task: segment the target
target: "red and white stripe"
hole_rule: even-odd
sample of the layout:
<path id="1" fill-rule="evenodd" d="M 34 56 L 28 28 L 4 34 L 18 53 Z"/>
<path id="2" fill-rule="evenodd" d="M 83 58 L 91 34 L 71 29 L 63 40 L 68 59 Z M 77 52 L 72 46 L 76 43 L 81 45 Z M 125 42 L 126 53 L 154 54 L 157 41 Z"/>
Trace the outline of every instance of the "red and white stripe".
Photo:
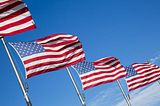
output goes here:
<path id="1" fill-rule="evenodd" d="M 55 70 L 58 70 L 78 63 L 85 60 L 85 57 L 81 42 L 78 39 L 78 37 L 72 35 L 62 34 L 54 34 L 41 39 L 36 40 L 38 44 L 40 44 L 45 48 L 46 52 L 36 54 L 22 58 L 22 60 L 26 69 L 26 72 L 27 78 L 40 74 Z"/>
<path id="2" fill-rule="evenodd" d="M 35 24 L 27 7 L 22 1 L 18 0 L 2 0 L 0 3 L 0 36 L 8 36 L 13 35 L 24 32 L 30 30 L 34 29 L 36 28 Z"/>
<path id="3" fill-rule="evenodd" d="M 108 58 L 104 58 L 94 62 L 92 62 L 96 69 L 96 70 L 91 71 L 81 75 L 80 76 L 82 83 L 84 91 L 85 90 L 92 87 L 103 84 L 111 82 L 118 80 L 118 79 L 126 76 L 127 74 L 124 68 L 120 63 L 119 59 L 117 59 L 114 57 L 106 57 Z"/>
<path id="4" fill-rule="evenodd" d="M 160 79 L 160 68 L 158 66 L 146 63 L 141 64 L 136 63 L 132 64 L 132 65 L 135 70 L 139 75 L 136 75 L 126 79 L 128 87 L 128 90 L 131 91 L 137 88 L 139 88 L 149 84 L 156 81 Z"/>
<path id="5" fill-rule="evenodd" d="M 2 5 L 8 2 L 13 1 L 15 0 L 0 0 L 0 5 Z M 22 0 L 19 0 L 20 1 Z M 17 1 L 18 1 L 18 0 L 17 0 Z"/>

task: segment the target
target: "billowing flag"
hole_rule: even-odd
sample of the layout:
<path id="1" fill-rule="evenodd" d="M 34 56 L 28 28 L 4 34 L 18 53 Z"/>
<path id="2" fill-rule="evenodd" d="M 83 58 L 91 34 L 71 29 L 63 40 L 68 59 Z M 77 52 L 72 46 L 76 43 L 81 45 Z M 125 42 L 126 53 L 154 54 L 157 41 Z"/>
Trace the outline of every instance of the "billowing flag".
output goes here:
<path id="1" fill-rule="evenodd" d="M 130 66 L 126 66 L 125 69 L 127 72 L 127 74 L 126 79 L 125 77 L 128 86 L 128 90 L 131 91 L 137 88 L 139 88 L 149 84 L 153 82 L 158 80 L 160 78 L 159 74 L 160 76 L 160 70 L 158 66 L 147 63 L 145 63 L 141 64 L 135 63 Z"/>
<path id="2" fill-rule="evenodd" d="M 85 60 L 85 57 L 81 42 L 79 41 L 78 37 L 72 35 L 62 34 L 53 34 L 55 35 L 51 35 L 44 38 L 38 39 L 34 41 L 26 42 L 10 42 L 9 44 L 16 50 L 24 64 L 24 66 L 26 70 L 26 74 L 27 78 L 29 78 L 36 75 L 48 72 L 55 70 L 58 70 L 80 62 Z"/>
<path id="3" fill-rule="evenodd" d="M 13 35 L 24 32 L 30 30 L 35 29 L 36 27 L 34 21 L 33 21 L 30 13 L 27 7 L 22 1 L 18 0 L 1 0 L 0 3 L 0 36 L 8 36 Z"/>
<path id="4" fill-rule="evenodd" d="M 97 61 L 93 62 L 88 62 L 84 61 L 77 64 L 71 66 L 78 72 L 78 73 L 80 77 L 82 83 L 83 89 L 84 90 L 85 90 L 92 87 L 103 84 L 107 83 L 112 82 L 122 77 L 125 77 L 127 74 L 124 68 L 120 63 L 119 59 L 117 59 L 114 57 L 106 57 L 108 58 L 103 58 Z"/>

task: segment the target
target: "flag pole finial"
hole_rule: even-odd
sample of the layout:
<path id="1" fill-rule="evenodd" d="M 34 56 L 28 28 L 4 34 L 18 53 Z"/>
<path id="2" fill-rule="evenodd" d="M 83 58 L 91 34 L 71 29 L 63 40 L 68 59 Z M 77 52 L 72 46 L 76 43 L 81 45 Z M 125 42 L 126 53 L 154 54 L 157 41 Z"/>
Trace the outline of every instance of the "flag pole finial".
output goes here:
<path id="1" fill-rule="evenodd" d="M 150 60 L 147 60 L 148 63 L 150 63 Z"/>

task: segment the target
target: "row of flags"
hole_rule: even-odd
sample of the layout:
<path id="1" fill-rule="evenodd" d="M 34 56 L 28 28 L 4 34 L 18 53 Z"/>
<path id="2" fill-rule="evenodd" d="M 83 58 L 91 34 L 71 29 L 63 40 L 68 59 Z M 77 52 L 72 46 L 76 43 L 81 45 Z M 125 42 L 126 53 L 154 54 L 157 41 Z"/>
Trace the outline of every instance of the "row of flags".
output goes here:
<path id="1" fill-rule="evenodd" d="M 120 60 L 114 57 L 106 57 L 93 62 L 89 62 L 85 61 L 85 56 L 84 52 L 82 48 L 82 44 L 76 36 L 65 34 L 54 34 L 43 38 L 32 41 L 26 42 L 8 42 L 16 51 L 20 57 L 24 65 L 26 73 L 26 77 L 27 79 L 34 76 L 44 73 L 65 68 L 71 66 L 76 70 L 81 80 L 82 84 L 84 90 L 103 84 L 115 81 L 121 78 L 125 78 L 128 86 L 128 90 L 131 91 L 140 87 L 147 85 L 160 79 L 160 69 L 158 66 L 147 63 L 137 64 L 139 63 L 134 63 L 129 66 L 125 66 L 125 67 L 121 65 Z M 0 0 L 0 36 L 8 36 L 17 34 L 37 28 L 26 5 L 20 0 Z"/>
<path id="2" fill-rule="evenodd" d="M 84 52 L 82 48 L 82 45 L 78 38 L 78 37 L 72 35 L 62 34 L 54 34 L 48 36 L 44 38 L 38 39 L 34 41 L 26 42 L 9 42 L 10 45 L 16 50 L 20 57 L 23 62 L 26 72 L 27 79 L 28 78 L 33 77 L 33 76 L 52 71 L 61 69 L 66 67 L 71 66 L 76 70 L 81 80 L 83 88 L 83 90 L 99 85 L 115 81 L 119 79 L 120 78 L 125 77 L 128 86 L 128 90 L 131 91 L 135 89 L 149 84 L 155 81 L 159 80 L 160 69 L 158 66 L 149 64 L 150 63 L 145 63 L 141 64 L 135 63 L 130 66 L 123 67 L 120 62 L 120 60 L 114 57 L 106 57 L 98 60 L 94 62 L 89 62 L 85 61 L 85 56 Z"/>
<path id="3" fill-rule="evenodd" d="M 142 86 L 149 84 L 159 79 L 159 74 L 160 70 L 158 66 L 149 64 L 148 63 L 140 64 L 135 63 L 130 66 L 123 67 L 120 63 L 119 59 L 112 57 L 108 57 L 98 60 L 94 62 L 88 62 L 84 61 L 85 57 L 81 42 L 79 41 L 78 37 L 72 35 L 64 34 L 54 34 L 43 38 L 28 42 L 10 42 L 9 44 L 16 50 L 20 57 L 24 65 L 26 72 L 26 78 L 28 78 L 44 73 L 52 71 L 61 69 L 66 67 L 71 66 L 77 71 L 81 79 L 84 90 L 95 86 L 114 81 L 120 78 L 125 77 L 126 81 L 128 85 L 128 90 L 131 91 Z M 8 36 L 17 34 L 26 31 L 31 30 L 37 28 L 26 5 L 20 0 L 0 0 L 0 36 Z"/>

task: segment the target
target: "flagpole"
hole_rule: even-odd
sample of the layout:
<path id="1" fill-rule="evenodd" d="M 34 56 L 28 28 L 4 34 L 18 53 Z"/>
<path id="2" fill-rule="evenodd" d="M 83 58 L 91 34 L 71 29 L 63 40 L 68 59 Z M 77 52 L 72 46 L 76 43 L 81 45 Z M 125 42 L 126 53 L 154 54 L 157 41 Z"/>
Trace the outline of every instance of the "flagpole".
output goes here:
<path id="1" fill-rule="evenodd" d="M 11 63 L 15 73 L 20 86 L 22 91 L 24 95 L 24 97 L 28 106 L 32 106 L 32 105 L 29 99 L 28 95 L 24 86 L 18 72 L 13 60 L 11 56 L 5 41 L 4 38 L 5 37 L 0 36 L 0 38 L 2 41 L 4 47 L 6 51 Z"/>
<path id="2" fill-rule="evenodd" d="M 132 106 L 127 97 L 118 79 L 117 82 L 120 88 L 122 93 L 125 98 L 126 102 L 127 102 L 128 106 Z"/>
<path id="3" fill-rule="evenodd" d="M 66 68 L 70 77 L 75 88 L 78 95 L 83 106 L 86 106 L 84 100 L 83 100 L 81 95 L 79 91 L 73 78 L 71 73 L 70 72 L 69 68 L 67 66 Z"/>

